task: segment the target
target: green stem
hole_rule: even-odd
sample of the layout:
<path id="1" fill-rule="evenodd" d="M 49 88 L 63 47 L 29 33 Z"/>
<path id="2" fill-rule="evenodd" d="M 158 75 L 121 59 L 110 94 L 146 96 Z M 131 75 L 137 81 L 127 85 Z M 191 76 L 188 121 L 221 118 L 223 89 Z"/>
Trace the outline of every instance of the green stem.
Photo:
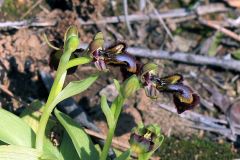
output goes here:
<path id="1" fill-rule="evenodd" d="M 103 150 L 101 154 L 100 160 L 106 160 L 107 158 L 107 154 L 108 156 L 109 149 L 111 145 L 115 130 L 116 126 L 116 125 L 116 124 L 112 126 L 114 127 L 109 128 L 108 135 L 107 133 L 107 138 L 105 142 Z"/>
<path id="2" fill-rule="evenodd" d="M 115 131 L 119 116 L 122 110 L 122 108 L 124 101 L 124 99 L 120 94 L 117 98 L 116 104 L 116 109 L 114 115 L 114 122 L 112 126 L 111 127 L 108 123 L 109 127 L 109 130 L 107 136 L 107 138 L 105 142 L 103 150 L 101 154 L 100 160 L 106 160 L 107 158 L 107 154 L 108 156 L 109 149 L 111 145 L 112 141 Z"/>
<path id="3" fill-rule="evenodd" d="M 55 79 L 52 87 L 46 104 L 44 107 L 43 113 L 40 120 L 38 129 L 36 137 L 36 148 L 40 151 L 44 150 L 43 149 L 43 141 L 46 127 L 47 123 L 52 111 L 56 105 L 57 104 L 51 104 L 62 89 L 66 76 L 66 65 L 70 59 L 71 53 L 72 52 L 66 51 L 65 50 L 60 60 L 57 72 L 56 73 L 56 77 Z"/>

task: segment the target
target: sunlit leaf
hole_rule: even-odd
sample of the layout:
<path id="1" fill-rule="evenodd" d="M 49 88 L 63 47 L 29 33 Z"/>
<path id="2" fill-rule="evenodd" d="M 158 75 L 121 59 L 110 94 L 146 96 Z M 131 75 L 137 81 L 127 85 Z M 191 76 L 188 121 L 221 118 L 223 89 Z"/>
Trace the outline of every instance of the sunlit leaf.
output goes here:
<path id="1" fill-rule="evenodd" d="M 113 160 L 129 160 L 130 158 L 131 152 L 129 148 L 128 150 L 124 152 L 118 157 Z"/>
<path id="2" fill-rule="evenodd" d="M 43 109 L 42 105 L 43 105 L 40 101 L 36 100 L 31 104 L 31 105 L 24 110 L 20 116 L 34 131 L 36 133 L 38 128 L 41 114 Z M 43 153 L 43 157 L 41 158 L 48 159 L 52 159 L 63 160 L 63 158 L 59 151 L 57 147 L 53 145 L 49 138 L 51 128 L 57 123 L 50 119 L 49 120 L 46 129 L 44 138 Z"/>
<path id="3" fill-rule="evenodd" d="M 23 120 L 32 128 L 35 133 L 37 132 L 39 122 L 42 111 L 42 105 L 43 105 L 39 100 L 35 100 L 29 107 L 25 108 L 23 112 L 22 112 L 20 116 L 22 120 Z"/>
<path id="4" fill-rule="evenodd" d="M 23 146 L 28 147 L 33 147 L 35 142 L 35 134 L 31 127 L 21 119 L 15 115 L 3 109 L 0 109 L 0 126 L 1 130 L 0 135 L 0 140 L 8 144 Z"/>
<path id="5" fill-rule="evenodd" d="M 114 122 L 114 116 L 111 111 L 107 102 L 106 96 L 103 95 L 101 98 L 101 107 L 104 114 L 107 120 L 107 122 L 110 128 L 113 126 Z"/>
<path id="6" fill-rule="evenodd" d="M 66 99 L 82 92 L 89 88 L 97 79 L 98 77 L 97 73 L 96 75 L 89 76 L 89 77 L 83 80 L 79 81 L 73 81 L 68 84 L 58 95 L 54 101 L 56 103 L 58 103 L 65 99 Z"/>
<path id="7" fill-rule="evenodd" d="M 1 146 L 0 147 L 0 160 L 39 160 L 39 159 L 41 155 L 39 151 L 38 153 L 38 150 L 32 148 L 22 147 L 24 146 L 7 145 L 3 145 Z"/>
<path id="8" fill-rule="evenodd" d="M 115 88 L 116 88 L 119 94 L 121 94 L 121 90 L 120 85 L 118 81 L 119 80 L 114 79 L 113 81 L 114 81 Z"/>
<path id="9" fill-rule="evenodd" d="M 56 116 L 59 121 L 63 126 L 66 130 L 70 137 L 80 158 L 80 159 L 87 160 L 95 160 L 99 159 L 99 154 L 88 135 L 87 135 L 81 127 L 68 116 L 61 112 L 56 109 L 55 108 L 54 112 Z"/>

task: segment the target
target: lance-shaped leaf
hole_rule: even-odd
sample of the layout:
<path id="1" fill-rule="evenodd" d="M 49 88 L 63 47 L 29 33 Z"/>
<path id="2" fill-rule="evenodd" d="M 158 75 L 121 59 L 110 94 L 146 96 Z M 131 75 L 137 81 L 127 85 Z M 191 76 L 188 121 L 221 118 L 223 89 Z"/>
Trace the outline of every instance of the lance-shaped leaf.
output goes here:
<path id="1" fill-rule="evenodd" d="M 72 142 L 72 141 L 69 136 L 67 132 L 64 132 L 60 147 L 59 149 L 62 155 L 63 159 L 68 160 L 79 160 L 78 154 L 77 153 Z"/>
<path id="2" fill-rule="evenodd" d="M 0 146 L 0 160 L 39 160 L 41 155 L 41 153 L 37 150 L 32 148 L 22 147 L 24 146 L 7 145 L 2 145 L 4 146 Z"/>
<path id="3" fill-rule="evenodd" d="M 0 126 L 1 130 L 0 135 L 0 141 L 2 141 L 8 144 L 23 146 L 28 147 L 32 147 L 34 146 L 35 138 L 35 134 L 31 127 L 21 119 L 15 115 L 3 109 L 0 109 Z"/>
<path id="4" fill-rule="evenodd" d="M 36 100 L 29 107 L 24 110 L 20 116 L 33 130 L 36 134 L 39 123 L 39 122 L 43 106 L 43 105 L 40 101 Z M 57 147 L 53 145 L 48 136 L 45 136 L 44 139 L 43 154 L 42 158 L 49 159 L 55 159 L 62 160 L 64 159 L 60 153 Z M 50 119 L 48 122 L 45 132 L 45 135 L 50 135 L 50 131 L 53 126 L 56 125 L 56 122 Z"/>
<path id="5" fill-rule="evenodd" d="M 130 158 L 131 152 L 129 148 L 128 150 L 122 153 L 119 157 L 115 158 L 115 160 L 129 160 Z"/>
<path id="6" fill-rule="evenodd" d="M 99 154 L 88 135 L 87 135 L 81 127 L 68 116 L 61 112 L 56 109 L 55 108 L 54 112 L 56 116 L 59 121 L 63 126 L 66 130 L 70 137 L 73 143 L 78 154 L 80 159 L 87 160 L 95 160 L 99 159 Z"/>
<path id="7" fill-rule="evenodd" d="M 114 115 L 109 107 L 109 106 L 107 102 L 106 96 L 103 95 L 101 98 L 101 107 L 104 114 L 107 120 L 107 124 L 108 124 L 110 128 L 113 127 L 114 123 Z"/>
<path id="8" fill-rule="evenodd" d="M 56 102 L 56 104 L 62 101 L 63 100 L 73 96 L 82 92 L 89 88 L 96 80 L 98 77 L 98 75 L 96 74 L 91 76 L 90 76 L 87 78 L 83 80 L 79 81 L 74 81 L 69 83 L 58 95 L 54 101 L 55 104 Z"/>

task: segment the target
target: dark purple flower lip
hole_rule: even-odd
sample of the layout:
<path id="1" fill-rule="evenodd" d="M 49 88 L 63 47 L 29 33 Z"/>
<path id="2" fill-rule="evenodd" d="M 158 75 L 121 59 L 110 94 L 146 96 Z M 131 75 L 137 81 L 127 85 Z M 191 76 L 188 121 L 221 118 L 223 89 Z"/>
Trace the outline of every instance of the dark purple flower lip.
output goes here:
<path id="1" fill-rule="evenodd" d="M 198 103 L 199 105 L 200 99 L 200 98 L 197 94 L 193 93 L 192 96 L 193 98 L 191 102 L 190 100 L 187 104 L 187 102 L 183 102 L 182 103 L 181 98 L 180 96 L 182 95 L 173 95 L 173 97 L 174 103 L 177 109 L 178 114 L 180 114 L 187 110 L 193 109 Z"/>
<path id="2" fill-rule="evenodd" d="M 177 111 L 179 114 L 187 110 L 189 110 L 193 108 L 198 104 L 200 99 L 198 95 L 194 93 L 193 92 L 191 88 L 183 84 L 183 79 L 182 75 L 178 74 L 176 74 L 169 76 L 161 78 L 159 78 L 155 75 L 154 74 L 146 73 L 143 77 L 145 81 L 144 83 L 144 87 L 146 92 L 146 95 L 152 98 L 156 98 L 157 90 L 160 92 L 168 92 L 173 94 L 173 98 Z"/>
<path id="3" fill-rule="evenodd" d="M 176 107 L 179 114 L 187 110 L 189 110 L 193 108 L 199 103 L 199 96 L 193 92 L 191 88 L 187 86 L 182 83 L 175 83 L 177 84 L 173 84 L 162 86 L 160 87 L 159 91 L 164 92 L 169 92 L 173 94 L 173 99 Z"/>
<path id="4" fill-rule="evenodd" d="M 126 53 L 122 54 L 115 55 L 111 54 L 108 54 L 105 59 L 106 63 L 109 64 L 120 64 L 126 66 L 127 70 L 132 73 L 136 73 L 137 70 L 137 66 L 135 57 L 132 56 Z"/>

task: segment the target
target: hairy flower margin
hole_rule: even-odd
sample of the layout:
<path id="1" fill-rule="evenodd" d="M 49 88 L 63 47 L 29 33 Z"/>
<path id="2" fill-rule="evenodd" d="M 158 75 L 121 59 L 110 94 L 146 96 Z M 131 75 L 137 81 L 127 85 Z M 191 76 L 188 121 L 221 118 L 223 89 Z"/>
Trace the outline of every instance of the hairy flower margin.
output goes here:
<path id="1" fill-rule="evenodd" d="M 91 57 L 93 62 L 98 70 L 105 72 L 109 70 L 107 65 L 117 65 L 126 70 L 128 73 L 137 75 L 141 81 L 142 85 L 145 90 L 146 95 L 151 98 L 157 98 L 158 92 L 167 92 L 172 94 L 174 103 L 176 107 L 178 113 L 180 114 L 187 110 L 193 109 L 197 105 L 199 104 L 200 99 L 198 95 L 188 86 L 183 83 L 184 80 L 182 75 L 178 74 L 174 74 L 169 76 L 163 77 L 158 77 L 158 66 L 153 63 L 142 64 L 141 62 L 137 61 L 135 57 L 131 55 L 127 52 L 127 45 L 124 41 L 119 41 L 115 43 L 108 47 L 104 48 L 104 39 L 103 34 L 100 32 L 95 35 L 93 39 L 90 43 L 87 50 L 85 51 L 82 49 L 78 49 L 72 54 L 70 59 L 73 59 L 80 55 L 82 51 L 85 56 Z M 50 59 L 50 64 L 52 67 L 51 63 L 58 64 L 61 54 L 58 50 L 54 55 L 55 57 Z M 70 68 L 67 73 L 73 73 L 76 69 L 77 65 L 75 68 Z M 58 60 L 57 63 L 54 60 L 56 56 Z"/>
<path id="2" fill-rule="evenodd" d="M 127 44 L 121 41 L 114 44 L 109 47 L 104 48 L 104 41 L 103 34 L 99 31 L 93 39 L 89 46 L 89 54 L 93 59 L 95 65 L 98 70 L 103 71 L 108 71 L 107 65 L 112 64 L 119 65 L 127 70 L 129 73 L 138 75 L 140 78 L 143 86 L 146 92 L 146 95 L 151 98 L 157 98 L 157 92 L 168 92 L 172 94 L 174 103 L 179 114 L 183 113 L 184 111 L 189 110 L 193 108 L 198 104 L 200 99 L 198 95 L 188 86 L 183 83 L 183 76 L 179 74 L 175 74 L 165 77 L 158 77 L 157 74 L 158 66 L 153 63 L 142 64 L 141 62 L 137 61 L 135 57 L 131 55 L 127 52 Z"/>

